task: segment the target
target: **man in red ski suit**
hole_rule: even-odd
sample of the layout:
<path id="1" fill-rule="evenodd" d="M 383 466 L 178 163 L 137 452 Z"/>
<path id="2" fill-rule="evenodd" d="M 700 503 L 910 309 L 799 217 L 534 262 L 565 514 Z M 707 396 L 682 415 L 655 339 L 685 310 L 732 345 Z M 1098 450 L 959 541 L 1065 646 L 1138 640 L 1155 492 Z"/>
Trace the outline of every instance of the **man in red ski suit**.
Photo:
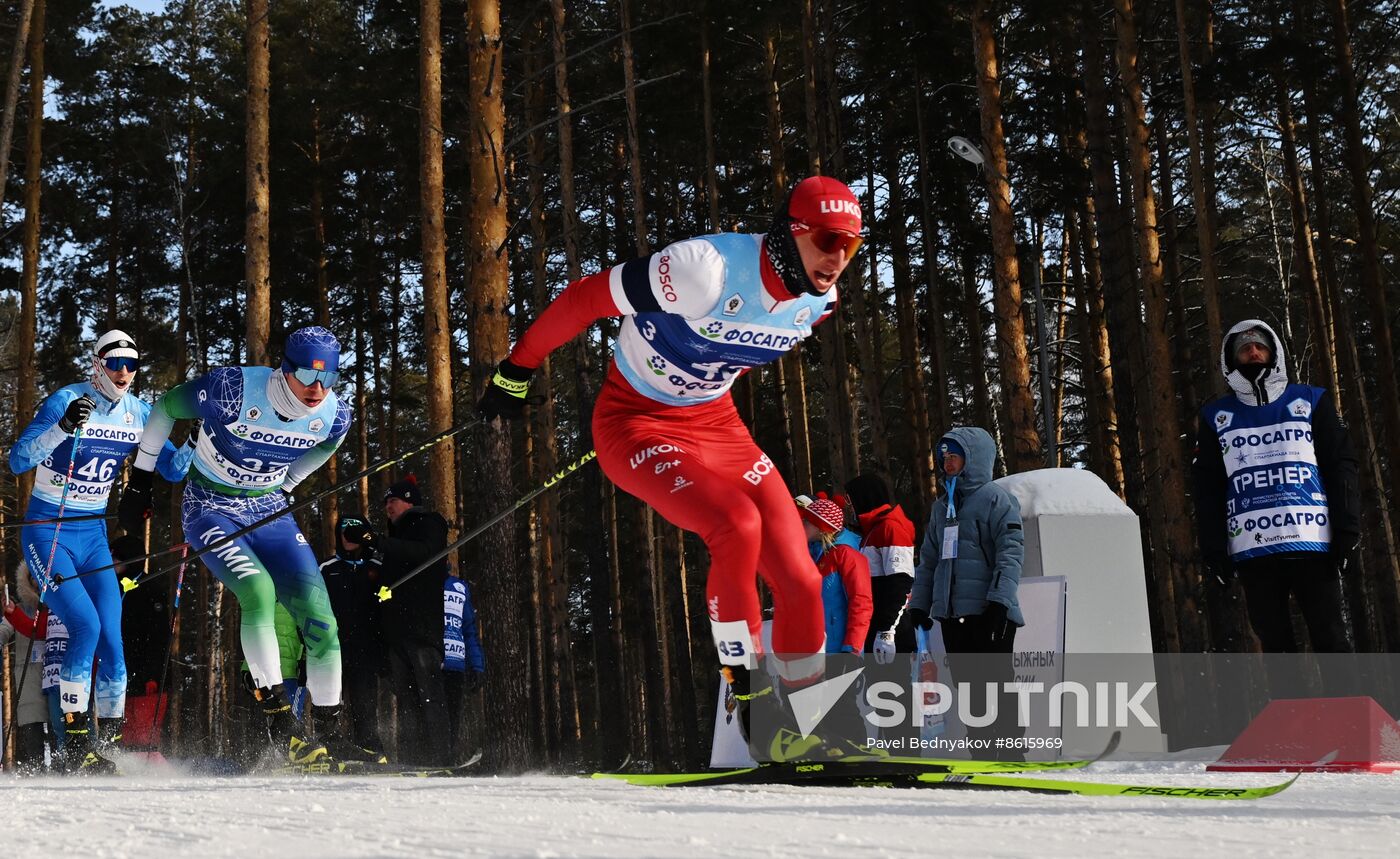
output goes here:
<path id="1" fill-rule="evenodd" d="M 861 214 L 855 195 L 839 180 L 811 176 L 795 186 L 767 234 L 719 234 L 676 242 L 657 252 L 571 283 L 532 324 L 499 367 L 479 406 L 486 418 L 520 416 L 531 375 L 548 354 L 603 317 L 623 317 L 610 369 L 595 406 L 592 425 L 599 463 L 610 480 L 653 507 L 670 522 L 701 536 L 713 558 L 707 584 L 708 611 L 722 666 L 753 670 L 761 653 L 761 614 L 754 573 L 762 574 L 775 602 L 772 644 L 783 680 L 799 683 L 820 675 L 824 642 L 820 576 L 808 553 L 802 525 L 785 483 L 738 416 L 729 391 L 734 379 L 746 370 L 778 359 L 835 310 L 835 285 L 861 241 Z"/>

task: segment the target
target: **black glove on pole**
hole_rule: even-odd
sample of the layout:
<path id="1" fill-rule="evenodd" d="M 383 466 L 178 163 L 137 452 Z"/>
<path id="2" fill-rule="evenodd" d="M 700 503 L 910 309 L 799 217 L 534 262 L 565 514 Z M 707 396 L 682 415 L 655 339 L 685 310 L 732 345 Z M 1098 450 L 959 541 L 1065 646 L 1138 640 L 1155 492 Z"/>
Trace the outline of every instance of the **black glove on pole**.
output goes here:
<path id="1" fill-rule="evenodd" d="M 127 533 L 136 534 L 143 526 L 145 521 L 153 516 L 152 490 L 153 472 L 145 471 L 133 467 L 130 471 L 129 477 L 118 506 L 118 520 Z"/>
<path id="2" fill-rule="evenodd" d="M 66 434 L 71 435 L 80 426 L 84 425 L 89 419 L 96 405 L 95 401 L 85 394 L 69 403 L 68 407 L 58 423 L 58 427 Z"/>
<path id="3" fill-rule="evenodd" d="M 503 417 L 513 420 L 522 417 L 530 381 L 534 371 L 517 366 L 507 359 L 502 361 L 478 404 L 478 410 L 484 419 L 491 420 L 497 417 Z"/>

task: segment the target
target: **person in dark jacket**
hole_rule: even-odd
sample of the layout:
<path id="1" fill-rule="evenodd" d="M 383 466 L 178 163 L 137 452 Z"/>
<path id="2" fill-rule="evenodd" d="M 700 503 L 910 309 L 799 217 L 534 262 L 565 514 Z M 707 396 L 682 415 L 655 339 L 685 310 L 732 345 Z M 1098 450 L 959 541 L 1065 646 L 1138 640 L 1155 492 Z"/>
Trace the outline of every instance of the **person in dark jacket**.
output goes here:
<path id="1" fill-rule="evenodd" d="M 988 727 L 967 727 L 968 739 L 989 744 L 973 748 L 973 757 L 986 756 L 1004 759 L 1024 759 L 1024 752 L 1014 748 L 997 750 L 996 739 L 1018 740 L 1023 731 L 1017 724 L 1016 697 L 1002 686 L 1014 680 L 1011 655 L 1017 629 L 1025 623 L 1017 598 L 1023 560 L 1023 534 L 1019 503 L 1009 491 L 991 481 L 997 448 L 989 432 L 977 427 L 957 427 L 945 434 L 935 450 L 945 492 L 934 506 L 922 541 L 909 608 L 915 624 L 929 630 L 937 619 L 958 688 L 968 690 L 971 714 L 986 712 L 986 683 L 998 683 L 997 719 Z"/>
<path id="2" fill-rule="evenodd" d="M 913 580 L 915 528 L 895 499 L 887 481 L 878 474 L 866 473 L 853 478 L 845 486 L 861 532 L 860 550 L 867 560 L 870 571 L 873 612 L 863 652 L 875 654 L 877 662 L 891 663 L 895 653 L 914 653 L 917 648 L 913 627 L 906 615 L 906 605 Z"/>
<path id="3" fill-rule="evenodd" d="M 1347 433 L 1325 388 L 1289 382 L 1282 342 L 1268 324 L 1252 318 L 1234 325 L 1221 344 L 1220 367 L 1233 392 L 1201 408 L 1192 472 L 1199 541 L 1208 584 L 1228 589 L 1236 578 L 1243 587 L 1250 623 L 1265 652 L 1295 652 L 1300 649 L 1292 630 L 1288 597 L 1293 596 L 1304 618 L 1314 652 L 1351 652 L 1341 581 L 1358 547 L 1361 522 L 1357 459 Z"/>
<path id="4" fill-rule="evenodd" d="M 170 632 L 170 611 L 163 581 L 162 586 L 154 588 L 139 588 L 125 595 L 122 602 L 122 632 L 128 679 L 128 696 L 144 695 L 147 682 L 160 680 Z M 146 570 L 144 540 L 133 534 L 125 534 L 112 541 L 110 548 L 118 578 L 138 579 Z"/>
<path id="5" fill-rule="evenodd" d="M 442 668 L 444 656 L 444 585 L 449 569 L 445 558 L 408 581 L 394 587 L 392 598 L 381 604 L 381 622 L 394 693 L 398 706 L 398 762 L 425 765 L 452 763 L 438 758 L 444 754 L 446 743 L 434 743 L 431 732 L 449 724 Z M 448 524 L 440 514 L 421 508 L 422 491 L 413 475 L 390 486 L 383 499 L 388 525 L 387 536 L 379 537 L 366 525 L 347 528 L 341 533 L 346 547 L 368 546 L 380 556 L 384 581 L 391 585 L 447 546 Z"/>
<path id="6" fill-rule="evenodd" d="M 353 549 L 347 547 L 344 536 L 347 529 L 354 533 L 367 522 L 362 515 L 341 516 L 337 526 L 337 553 L 320 567 L 340 633 L 343 688 L 342 696 L 349 713 L 353 743 L 376 752 L 384 748 L 379 732 L 377 709 L 380 673 L 384 666 L 383 643 L 377 594 L 380 586 L 388 583 L 383 580 L 380 560 L 367 548 L 359 544 Z"/>

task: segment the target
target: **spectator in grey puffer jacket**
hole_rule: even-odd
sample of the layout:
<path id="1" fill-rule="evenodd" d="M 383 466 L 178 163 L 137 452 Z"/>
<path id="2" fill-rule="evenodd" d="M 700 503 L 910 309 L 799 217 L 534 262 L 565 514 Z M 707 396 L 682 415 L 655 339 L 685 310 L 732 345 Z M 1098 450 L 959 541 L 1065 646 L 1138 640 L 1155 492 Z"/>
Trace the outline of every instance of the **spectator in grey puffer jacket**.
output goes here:
<path id="1" fill-rule="evenodd" d="M 1017 597 L 1023 558 L 1023 534 L 1019 503 L 1006 489 L 991 482 L 996 455 L 995 441 L 984 429 L 960 426 L 945 434 L 935 449 L 944 492 L 934 505 L 920 551 L 909 609 L 916 624 L 927 630 L 937 618 L 956 682 L 969 682 L 970 713 L 985 713 L 985 683 L 1009 684 L 1015 678 L 1011 658 L 1017 629 L 1025 624 Z M 1016 724 L 1016 699 L 1003 688 L 998 700 L 998 719 L 989 727 L 968 729 L 968 739 L 988 741 L 987 746 L 973 748 L 974 757 L 1024 758 L 1016 749 L 1003 749 L 999 755 L 994 743 L 998 737 L 1017 739 L 1023 732 Z"/>

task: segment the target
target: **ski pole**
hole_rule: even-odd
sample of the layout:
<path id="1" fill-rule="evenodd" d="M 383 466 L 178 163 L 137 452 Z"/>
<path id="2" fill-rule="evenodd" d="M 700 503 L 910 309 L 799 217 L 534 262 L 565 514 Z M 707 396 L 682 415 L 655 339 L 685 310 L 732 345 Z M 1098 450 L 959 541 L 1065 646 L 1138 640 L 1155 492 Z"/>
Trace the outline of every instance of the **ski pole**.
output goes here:
<path id="1" fill-rule="evenodd" d="M 174 638 L 181 598 L 184 577 L 188 555 L 189 543 L 181 543 L 182 553 L 181 562 L 177 576 L 165 657 L 155 699 L 150 733 L 155 750 L 159 751 L 160 744 L 158 730 L 162 694 L 166 692 L 166 686 L 170 662 L 174 647 Z"/>
<path id="2" fill-rule="evenodd" d="M 0 523 L 0 529 L 20 528 L 31 525 L 41 525 L 54 524 L 59 522 L 72 523 L 87 521 L 116 519 L 116 514 L 98 513 L 61 519 L 55 518 L 36 520 L 18 520 L 4 523 Z"/>
<path id="3" fill-rule="evenodd" d="M 82 424 L 74 428 L 69 462 L 54 527 L 54 533 L 46 569 L 36 571 L 32 571 L 40 584 L 35 615 L 37 636 L 37 621 L 47 610 L 44 600 L 52 578 L 55 587 L 59 584 L 58 577 L 51 573 L 66 506 L 66 500 L 72 481 L 72 477 L 82 433 Z M 32 652 L 36 642 L 32 637 L 30 641 L 31 656 L 26 660 L 20 675 L 20 684 L 18 688 L 22 690 L 32 661 Z M 14 725 L 18 726 L 17 715 Z"/>
<path id="4" fill-rule="evenodd" d="M 494 516 L 422 563 L 389 586 L 382 586 L 378 593 L 379 602 L 384 602 L 392 598 L 392 591 L 444 558 L 468 542 L 515 512 L 541 494 L 553 487 L 597 456 L 596 450 L 592 450 L 573 463 L 558 471 L 542 485 L 523 496 L 512 506 Z"/>
<path id="5" fill-rule="evenodd" d="M 122 581 L 123 592 L 127 592 L 145 582 L 177 570 L 182 564 L 216 550 L 281 517 L 304 509 L 330 495 L 347 488 L 362 479 L 374 475 L 423 452 L 452 437 L 476 426 L 482 421 L 478 418 L 442 432 L 410 451 L 395 458 L 369 466 L 354 475 L 249 525 L 237 530 L 194 552 L 186 559 L 134 580 L 126 579 Z M 174 546 L 131 559 L 124 563 L 134 563 L 179 551 L 179 546 Z M 114 564 L 83 571 L 59 580 L 78 578 L 115 568 Z"/>

